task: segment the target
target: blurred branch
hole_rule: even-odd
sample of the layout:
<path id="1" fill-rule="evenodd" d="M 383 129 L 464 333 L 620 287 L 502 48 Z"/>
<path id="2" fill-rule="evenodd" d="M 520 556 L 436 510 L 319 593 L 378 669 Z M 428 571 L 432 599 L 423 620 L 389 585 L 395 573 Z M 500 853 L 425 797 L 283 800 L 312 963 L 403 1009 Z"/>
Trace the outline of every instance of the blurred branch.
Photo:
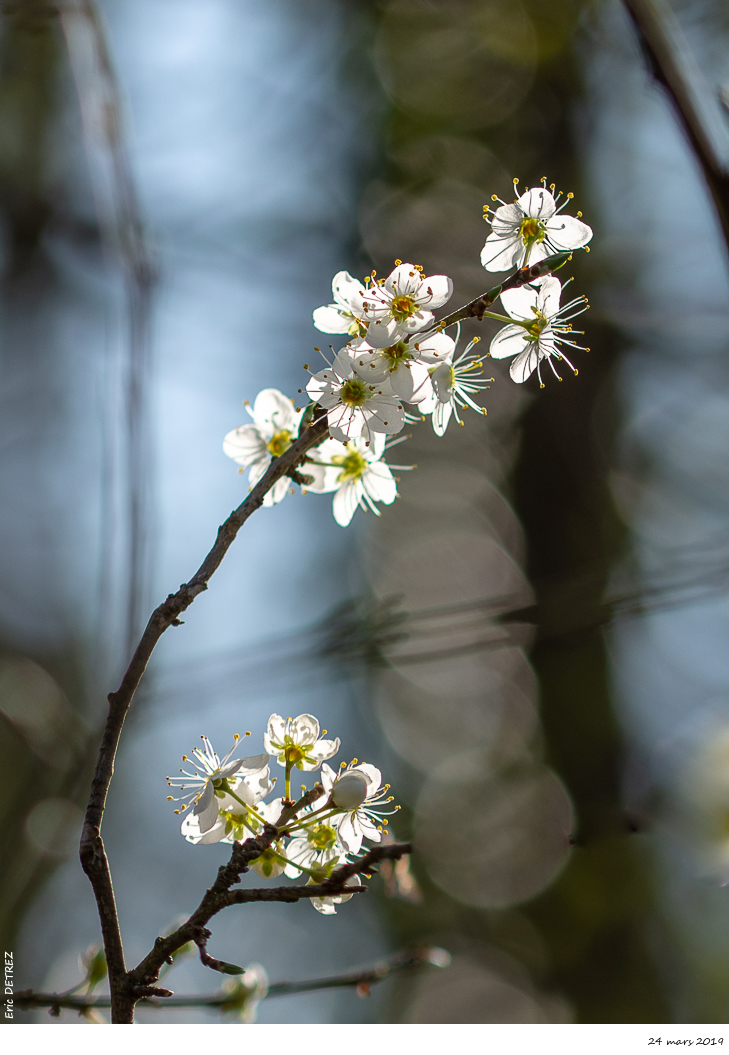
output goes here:
<path id="1" fill-rule="evenodd" d="M 157 670 L 151 703 L 156 704 L 172 696 L 178 701 L 197 700 L 204 686 L 245 683 L 250 686 L 287 684 L 294 675 L 299 686 L 304 677 L 319 685 L 323 675 L 321 664 L 325 660 L 331 678 L 331 660 L 335 660 L 347 677 L 375 668 L 436 661 L 479 651 L 524 645 L 524 635 L 536 626 L 539 640 L 563 638 L 618 621 L 705 603 L 729 593 L 729 555 L 723 542 L 718 548 L 712 544 L 706 551 L 694 546 L 675 549 L 667 561 L 637 583 L 627 572 L 597 605 L 591 595 L 596 581 L 587 574 L 565 582 L 539 581 L 539 605 L 533 605 L 523 593 L 496 594 L 467 601 L 406 610 L 403 595 L 353 597 L 330 611 L 317 622 L 294 633 L 260 641 L 246 650 L 239 647 L 210 654 L 204 662 L 179 663 L 169 671 Z"/>
<path id="2" fill-rule="evenodd" d="M 147 243 L 130 160 L 126 149 L 122 98 L 99 13 L 92 0 L 65 0 L 58 9 L 78 98 L 100 230 L 120 258 L 124 276 L 128 317 L 128 356 L 125 383 L 126 423 L 126 476 L 128 495 L 128 535 L 130 579 L 128 589 L 124 649 L 128 655 L 140 628 L 146 603 L 145 584 L 148 580 L 149 480 L 150 448 L 145 391 L 150 362 L 150 325 L 152 292 L 156 276 Z"/>
<path id="3" fill-rule="evenodd" d="M 664 88 L 672 101 L 679 121 L 702 170 L 716 209 L 726 245 L 729 251 L 729 154 L 727 148 L 728 138 L 717 102 L 717 93 L 712 91 L 695 61 L 677 20 L 666 0 L 623 0 L 635 27 L 652 75 Z"/>
<path id="4" fill-rule="evenodd" d="M 369 987 L 403 970 L 425 966 L 446 967 L 450 958 L 446 951 L 436 947 L 425 947 L 409 951 L 400 952 L 367 967 L 326 977 L 299 981 L 274 983 L 268 986 L 266 998 L 337 988 L 356 988 L 363 995 L 368 995 Z M 110 1008 L 110 996 L 88 997 L 47 993 L 34 993 L 31 989 L 15 994 L 15 1006 L 22 1009 L 49 1007 L 52 1014 L 56 1014 L 63 1008 L 82 1011 L 94 1008 Z M 236 1004 L 230 993 L 221 991 L 210 996 L 196 995 L 171 996 L 162 1000 L 152 997 L 141 998 L 140 1003 L 146 1007 L 187 1008 L 205 1007 L 222 1010 L 233 1009 Z"/>

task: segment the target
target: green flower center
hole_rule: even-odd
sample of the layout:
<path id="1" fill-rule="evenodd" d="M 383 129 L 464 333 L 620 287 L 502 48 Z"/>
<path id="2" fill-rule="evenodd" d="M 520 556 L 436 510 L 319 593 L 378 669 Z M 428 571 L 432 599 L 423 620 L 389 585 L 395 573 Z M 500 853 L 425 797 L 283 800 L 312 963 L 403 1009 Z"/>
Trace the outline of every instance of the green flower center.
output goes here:
<path id="1" fill-rule="evenodd" d="M 331 458 L 334 465 L 341 466 L 342 470 L 337 478 L 337 483 L 343 483 L 349 480 L 357 480 L 361 478 L 367 468 L 368 463 L 365 457 L 356 449 L 352 449 L 343 455 L 336 455 Z"/>
<path id="2" fill-rule="evenodd" d="M 340 398 L 345 405 L 355 407 L 361 406 L 366 402 L 367 396 L 367 387 L 364 381 L 356 378 L 352 378 L 344 382 L 340 391 Z"/>
<path id="3" fill-rule="evenodd" d="M 270 848 L 262 853 L 259 857 L 255 859 L 260 871 L 265 877 L 269 877 L 273 874 L 280 862 L 277 852 Z"/>
<path id="4" fill-rule="evenodd" d="M 275 433 L 267 444 L 267 448 L 271 455 L 276 458 L 281 456 L 290 447 L 292 442 L 290 430 L 282 430 Z"/>
<path id="5" fill-rule="evenodd" d="M 537 218 L 527 217 L 521 223 L 519 227 L 519 232 L 524 245 L 538 244 L 544 241 L 546 234 L 546 230 L 543 222 Z"/>
<path id="6" fill-rule="evenodd" d="M 257 830 L 259 826 L 257 819 L 246 814 L 239 813 L 225 812 L 225 832 L 226 836 L 233 834 L 235 841 L 241 841 L 250 835 L 250 829 Z"/>
<path id="7" fill-rule="evenodd" d="M 334 846 L 336 842 L 336 832 L 334 828 L 325 824 L 320 824 L 312 831 L 308 832 L 308 839 L 311 844 L 318 851 L 324 851 Z"/>
<path id="8" fill-rule="evenodd" d="M 529 340 L 533 342 L 538 341 L 543 331 L 549 322 L 544 315 L 536 309 L 534 309 L 536 318 L 530 322 L 526 322 L 522 324 L 526 330 Z"/>
<path id="9" fill-rule="evenodd" d="M 413 315 L 418 309 L 418 305 L 410 295 L 400 295 L 393 298 L 391 305 L 391 310 L 393 317 L 399 321 L 403 321 Z"/>
<path id="10" fill-rule="evenodd" d="M 388 362 L 391 372 L 395 371 L 401 363 L 406 362 L 412 358 L 409 348 L 404 341 L 399 341 L 394 345 L 384 349 L 382 354 Z"/>
<path id="11" fill-rule="evenodd" d="M 283 760 L 290 765 L 300 768 L 302 763 L 306 761 L 307 755 L 306 748 L 287 740 L 284 747 L 283 756 Z"/>

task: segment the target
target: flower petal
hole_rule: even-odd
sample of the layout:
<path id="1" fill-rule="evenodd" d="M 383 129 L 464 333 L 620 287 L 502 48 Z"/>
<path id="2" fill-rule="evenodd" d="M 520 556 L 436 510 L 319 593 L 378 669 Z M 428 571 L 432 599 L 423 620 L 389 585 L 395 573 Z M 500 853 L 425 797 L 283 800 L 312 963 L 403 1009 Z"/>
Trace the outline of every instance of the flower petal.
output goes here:
<path id="1" fill-rule="evenodd" d="M 373 396 L 364 406 L 367 425 L 373 431 L 388 434 L 398 433 L 404 427 L 404 409 L 396 398 L 385 396 Z"/>
<path id="2" fill-rule="evenodd" d="M 248 466 L 258 459 L 266 456 L 270 457 L 265 440 L 258 428 L 254 425 L 244 425 L 229 432 L 225 437 L 223 443 L 223 449 L 226 455 L 242 466 Z"/>
<path id="3" fill-rule="evenodd" d="M 347 812 L 338 824 L 338 834 L 341 842 L 347 853 L 354 854 L 359 853 L 362 844 L 363 836 L 360 825 L 358 823 L 355 815 Z"/>
<path id="4" fill-rule="evenodd" d="M 527 190 L 518 200 L 518 205 L 526 216 L 547 220 L 553 216 L 556 210 L 556 203 L 552 194 L 542 186 Z"/>
<path id="5" fill-rule="evenodd" d="M 332 902 L 332 899 L 310 898 L 310 903 L 320 914 L 329 915 L 336 914 L 336 910 Z"/>
<path id="6" fill-rule="evenodd" d="M 420 340 L 415 337 L 411 339 L 410 344 L 413 356 L 424 363 L 435 364 L 452 361 L 455 345 L 454 339 L 443 333 L 437 333 Z"/>
<path id="7" fill-rule="evenodd" d="M 447 428 L 452 412 L 452 406 L 450 402 L 446 403 L 442 403 L 438 402 L 432 413 L 432 423 L 434 431 L 438 436 L 443 436 Z"/>
<path id="8" fill-rule="evenodd" d="M 453 292 L 453 281 L 446 275 L 434 275 L 424 279 L 418 296 L 418 300 L 420 304 L 430 309 L 441 307 L 449 300 Z"/>
<path id="9" fill-rule="evenodd" d="M 589 226 L 577 218 L 568 215 L 558 214 L 551 219 L 546 225 L 548 239 L 556 249 L 564 251 L 583 247 L 592 239 L 593 231 Z"/>
<path id="10" fill-rule="evenodd" d="M 311 747 L 307 751 L 308 758 L 312 760 L 305 762 L 299 767 L 308 772 L 318 769 L 322 762 L 332 757 L 340 750 L 340 739 L 336 738 L 333 740 L 320 739 Z"/>
<path id="11" fill-rule="evenodd" d="M 562 288 L 560 281 L 554 276 L 546 276 L 540 287 L 537 304 L 540 311 L 549 319 L 556 315 L 559 311 Z"/>
<path id="12" fill-rule="evenodd" d="M 320 780 L 326 792 L 330 792 L 336 778 L 336 774 L 329 765 L 325 763 L 321 765 Z"/>
<path id="13" fill-rule="evenodd" d="M 270 507 L 281 502 L 288 492 L 290 485 L 290 481 L 288 477 L 283 477 L 277 481 L 264 497 L 263 504 L 264 507 Z"/>
<path id="14" fill-rule="evenodd" d="M 212 782 L 208 782 L 205 791 L 194 808 L 193 813 L 197 818 L 200 830 L 204 834 L 211 830 L 218 820 L 219 814 L 218 800 L 215 798 Z M 208 788 L 210 789 L 210 801 L 204 802 Z"/>
<path id="15" fill-rule="evenodd" d="M 509 290 L 503 291 L 500 296 L 502 305 L 509 316 L 516 319 L 533 321 L 535 317 L 532 309 L 537 307 L 540 292 L 526 285 Z"/>
<path id="16" fill-rule="evenodd" d="M 410 365 L 406 363 L 399 363 L 395 369 L 390 372 L 390 383 L 393 390 L 399 397 L 407 402 L 411 402 L 415 389 L 415 379 L 411 371 Z"/>
<path id="17" fill-rule="evenodd" d="M 289 727 L 290 734 L 295 743 L 302 746 L 309 745 L 313 745 L 319 737 L 320 727 L 319 723 L 315 716 L 308 713 L 304 713 L 292 720 Z"/>
<path id="18" fill-rule="evenodd" d="M 342 307 L 347 308 L 353 295 L 357 293 L 364 293 L 364 287 L 362 283 L 352 277 L 350 273 L 345 270 L 337 273 L 334 277 L 332 283 L 332 290 L 335 301 Z"/>
<path id="19" fill-rule="evenodd" d="M 360 436 L 366 425 L 366 419 L 364 413 L 358 408 L 348 408 L 340 405 L 328 412 L 328 426 L 331 437 L 341 442 L 346 443 Z"/>
<path id="20" fill-rule="evenodd" d="M 395 319 L 384 319 L 380 321 L 374 321 L 369 325 L 365 339 L 367 344 L 374 349 L 380 349 L 388 347 L 397 342 L 401 334 L 400 328 Z"/>
<path id="21" fill-rule="evenodd" d="M 362 486 L 359 481 L 351 480 L 344 483 L 338 490 L 333 501 L 333 513 L 335 520 L 340 526 L 345 527 L 349 525 L 359 504 Z"/>
<path id="22" fill-rule="evenodd" d="M 269 718 L 266 732 L 263 738 L 264 749 L 270 755 L 274 755 L 278 754 L 279 746 L 283 744 L 283 739 L 285 734 L 286 722 L 280 715 L 274 713 Z"/>
<path id="23" fill-rule="evenodd" d="M 524 383 L 537 367 L 540 357 L 539 350 L 537 344 L 532 343 L 520 353 L 512 363 L 510 369 L 510 375 L 516 383 Z"/>
<path id="24" fill-rule="evenodd" d="M 407 318 L 402 324 L 403 329 L 408 333 L 413 333 L 418 332 L 430 326 L 434 319 L 433 311 L 419 309 Z"/>
<path id="25" fill-rule="evenodd" d="M 251 464 L 249 468 L 249 485 L 251 488 L 255 486 L 265 474 L 273 458 L 267 450 L 265 454 Z"/>
<path id="26" fill-rule="evenodd" d="M 346 345 L 339 350 L 335 356 L 333 363 L 333 368 L 336 373 L 342 380 L 351 377 L 353 373 L 353 362 L 355 355 L 355 351 L 351 345 Z"/>
<path id="27" fill-rule="evenodd" d="M 343 311 L 335 304 L 330 304 L 315 309 L 313 313 L 313 322 L 315 327 L 321 332 L 331 334 L 348 334 L 351 321 L 351 314 L 345 315 Z"/>
<path id="28" fill-rule="evenodd" d="M 417 295 L 423 280 L 422 274 L 411 263 L 404 263 L 397 266 L 391 273 L 385 281 L 385 289 L 395 296 L 402 295 Z"/>
<path id="29" fill-rule="evenodd" d="M 261 753 L 254 756 L 245 757 L 241 761 L 240 775 L 257 774 L 264 770 L 269 765 L 269 757 L 268 753 Z"/>
<path id="30" fill-rule="evenodd" d="M 525 331 L 522 326 L 510 325 L 502 328 L 493 339 L 489 350 L 491 357 L 498 359 L 505 358 L 520 353 L 528 342 Z"/>
<path id="31" fill-rule="evenodd" d="M 221 842 L 225 836 L 225 821 L 221 819 L 211 828 L 206 832 L 201 832 L 199 823 L 199 819 L 192 814 L 187 814 L 184 818 L 181 825 L 181 833 L 187 841 L 194 844 L 207 845 Z"/>
<path id="32" fill-rule="evenodd" d="M 270 388 L 262 390 L 257 396 L 253 406 L 253 415 L 255 423 L 269 438 L 275 433 L 284 430 L 292 431 L 297 417 L 292 401 L 285 396 L 278 390 Z"/>
<path id="33" fill-rule="evenodd" d="M 481 253 L 481 264 L 487 271 L 494 272 L 509 270 L 517 265 L 523 255 L 524 247 L 518 233 L 507 235 L 500 235 L 493 233 L 488 237 Z"/>
<path id="34" fill-rule="evenodd" d="M 363 488 L 373 501 L 391 504 L 397 497 L 397 483 L 388 466 L 381 461 L 372 465 L 364 474 L 362 480 Z"/>
<path id="35" fill-rule="evenodd" d="M 377 793 L 382 784 L 382 775 L 380 770 L 372 764 L 362 763 L 349 770 L 353 772 L 361 773 L 367 782 L 368 786 L 368 798 Z"/>
<path id="36" fill-rule="evenodd" d="M 514 233 L 517 230 L 525 215 L 523 211 L 517 203 L 509 203 L 497 207 L 490 222 L 494 234 L 501 236 Z"/>
<path id="37" fill-rule="evenodd" d="M 313 478 L 313 482 L 306 485 L 306 489 L 314 493 L 329 493 L 338 489 L 338 478 L 341 474 L 342 469 L 338 466 L 327 466 L 316 464 L 315 462 L 307 461 L 302 468 L 302 472 Z M 341 448 L 342 444 L 337 441 L 337 445 Z"/>
<path id="38" fill-rule="evenodd" d="M 390 367 L 387 357 L 374 350 L 357 355 L 353 361 L 353 371 L 364 381 L 379 385 L 389 377 Z"/>

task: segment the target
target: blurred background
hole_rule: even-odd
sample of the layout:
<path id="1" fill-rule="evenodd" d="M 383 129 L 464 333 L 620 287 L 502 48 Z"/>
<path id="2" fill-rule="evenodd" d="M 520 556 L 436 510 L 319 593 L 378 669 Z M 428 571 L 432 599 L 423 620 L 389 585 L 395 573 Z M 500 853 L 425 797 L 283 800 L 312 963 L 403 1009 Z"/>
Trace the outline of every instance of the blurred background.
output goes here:
<path id="1" fill-rule="evenodd" d="M 241 964 L 262 963 L 273 982 L 332 974 L 409 947 L 433 943 L 450 951 L 452 965 L 388 979 L 365 1002 L 348 990 L 269 999 L 259 1006 L 260 1022 L 725 1022 L 729 1016 L 729 459 L 729 288 L 726 250 L 701 174 L 662 91 L 651 82 L 631 24 L 618 0 L 308 0 L 143 0 L 3 4 L 0 56 L 1 335 L 0 754 L 5 792 L 0 803 L 0 933 L 16 960 L 16 987 L 61 991 L 81 980 L 78 956 L 99 937 L 95 905 L 75 852 L 108 691 L 116 686 L 149 610 L 193 573 L 246 486 L 221 448 L 223 434 L 247 420 L 242 401 L 273 385 L 295 396 L 315 344 L 329 343 L 310 324 L 337 271 L 388 273 L 395 257 L 453 277 L 456 307 L 494 284 L 479 264 L 485 202 L 546 178 L 574 195 L 595 234 L 591 253 L 574 260 L 575 292 L 589 295 L 588 354 L 578 353 L 579 376 L 516 387 L 496 361 L 487 414 L 437 439 L 427 423 L 414 427 L 397 460 L 418 464 L 380 520 L 359 511 L 348 531 L 335 525 L 327 497 L 296 495 L 253 518 L 182 625 L 164 635 L 128 721 L 103 830 L 130 964 L 197 902 L 226 851 L 184 843 L 166 800 L 165 777 L 204 732 L 225 753 L 234 733 L 251 729 L 257 744 L 270 713 L 314 712 L 351 755 L 379 766 L 404 808 L 392 825 L 396 837 L 415 837 L 417 854 L 329 918 L 300 905 L 250 905 L 213 923 L 212 954 Z M 721 0 L 673 0 L 672 7 L 712 105 L 718 148 L 729 158 L 729 13 Z M 190 957 L 165 982 L 178 992 L 214 992 L 219 979 Z M 140 1021 L 218 1021 L 214 1011 L 140 1011 Z M 487 322 L 464 327 L 464 338 L 495 332 Z M 28 1011 L 19 1021 L 76 1021 Z"/>

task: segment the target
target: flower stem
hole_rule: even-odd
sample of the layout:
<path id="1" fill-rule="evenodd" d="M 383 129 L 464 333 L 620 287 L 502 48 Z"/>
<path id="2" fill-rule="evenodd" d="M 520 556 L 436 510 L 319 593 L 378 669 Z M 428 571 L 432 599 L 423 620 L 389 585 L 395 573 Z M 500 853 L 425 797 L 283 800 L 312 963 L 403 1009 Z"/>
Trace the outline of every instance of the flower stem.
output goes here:
<path id="1" fill-rule="evenodd" d="M 511 324 L 516 320 L 509 317 L 496 313 L 488 311 L 483 311 L 483 318 L 491 318 L 503 322 Z"/>
<path id="2" fill-rule="evenodd" d="M 290 864 L 301 871 L 316 879 L 320 877 L 320 874 L 309 868 L 297 862 L 292 861 L 283 854 L 270 848 L 268 852 L 286 864 Z"/>
<path id="3" fill-rule="evenodd" d="M 338 808 L 331 808 L 327 805 L 314 813 L 308 815 L 305 819 L 301 818 L 297 819 L 293 824 L 287 826 L 287 831 L 293 831 L 301 827 L 306 828 L 312 819 L 316 817 L 317 823 L 324 821 L 335 815 L 346 812 Z M 329 812 L 324 814 L 324 816 L 319 815 L 329 808 Z"/>

